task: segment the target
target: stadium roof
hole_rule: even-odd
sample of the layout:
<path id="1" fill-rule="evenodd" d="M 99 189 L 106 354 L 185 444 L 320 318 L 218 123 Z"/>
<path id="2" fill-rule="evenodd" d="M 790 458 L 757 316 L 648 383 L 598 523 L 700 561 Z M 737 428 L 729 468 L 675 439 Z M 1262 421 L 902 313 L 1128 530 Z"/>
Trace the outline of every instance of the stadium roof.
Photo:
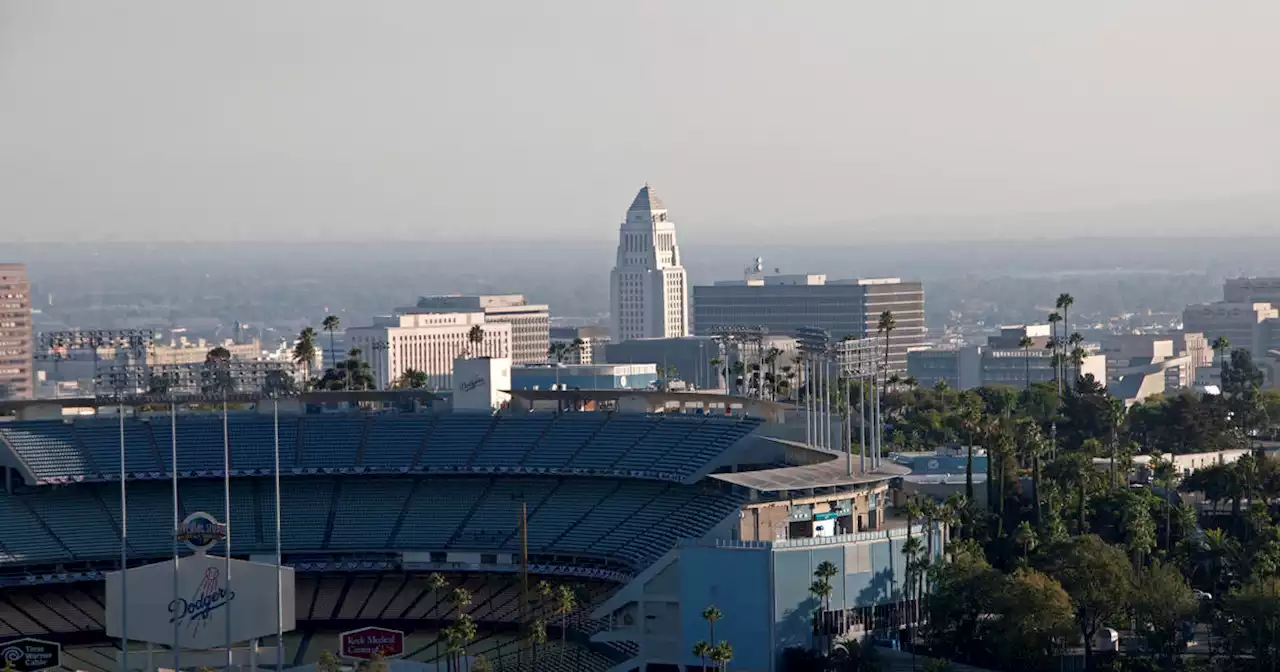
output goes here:
<path id="1" fill-rule="evenodd" d="M 627 389 L 582 389 L 560 390 L 532 390 L 522 389 L 508 391 L 514 398 L 532 401 L 616 401 L 623 398 L 634 398 L 647 400 L 654 404 L 665 403 L 701 404 L 715 406 L 728 405 L 732 406 L 753 407 L 771 411 L 784 411 L 794 408 L 792 405 L 770 400 L 751 398 L 712 392 L 675 392 L 655 390 Z"/>
<path id="2" fill-rule="evenodd" d="M 846 486 L 877 482 L 909 474 L 910 469 L 885 460 L 877 470 L 864 473 L 860 471 L 857 456 L 853 460 L 853 474 L 849 476 L 845 454 L 825 451 L 815 451 L 831 455 L 833 459 L 825 462 L 810 465 L 731 473 L 711 474 L 711 478 L 763 492 L 774 492 L 784 490 L 801 490 L 809 488 Z M 767 440 L 813 450 L 804 444 L 770 437 L 761 437 Z"/>
<path id="3" fill-rule="evenodd" d="M 280 398 L 298 400 L 304 403 L 317 404 L 346 402 L 351 403 L 383 401 L 399 402 L 415 400 L 425 403 L 440 398 L 437 394 L 425 389 L 400 389 L 381 391 L 318 391 L 284 396 Z M 112 407 L 120 403 L 113 397 L 101 396 L 97 397 L 70 397 L 45 399 L 0 401 L 0 415 L 17 412 L 27 408 L 55 405 L 64 408 L 87 408 Z M 165 405 L 175 401 L 180 404 L 221 403 L 222 394 L 142 394 L 124 396 L 123 403 L 129 406 L 149 404 Z M 232 393 L 227 396 L 227 402 L 234 404 L 254 403 L 271 400 L 271 396 L 264 393 Z"/>

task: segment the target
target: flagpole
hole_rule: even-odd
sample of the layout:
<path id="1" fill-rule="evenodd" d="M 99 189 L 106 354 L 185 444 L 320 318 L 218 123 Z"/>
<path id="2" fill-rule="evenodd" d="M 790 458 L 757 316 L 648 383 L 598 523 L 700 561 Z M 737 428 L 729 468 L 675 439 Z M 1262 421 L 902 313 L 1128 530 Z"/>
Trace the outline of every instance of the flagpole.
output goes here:
<path id="1" fill-rule="evenodd" d="M 277 583 L 277 672 L 282 672 L 284 668 L 283 623 L 283 588 L 282 565 L 281 522 L 281 490 L 279 420 L 278 396 L 273 396 L 274 436 L 274 474 L 276 499 L 275 504 L 275 527 Z"/>
<path id="2" fill-rule="evenodd" d="M 117 407 L 119 430 L 120 488 L 121 520 L 121 623 L 122 627 L 120 643 L 121 649 L 120 666 L 121 672 L 128 672 L 128 611 L 126 607 L 128 600 L 127 534 L 126 455 L 124 420 L 123 387 L 117 387 Z"/>
<path id="3" fill-rule="evenodd" d="M 231 491 L 230 458 L 227 393 L 225 382 L 223 388 L 224 478 L 224 488 L 225 572 L 228 595 L 232 593 L 231 560 L 232 556 L 231 533 L 231 505 L 230 501 Z M 229 672 L 233 669 L 232 629 L 230 609 L 228 605 L 225 616 L 226 630 L 226 665 Z"/>
<path id="4" fill-rule="evenodd" d="M 176 427 L 176 397 L 171 394 L 171 469 L 174 535 L 173 542 L 173 599 L 178 601 L 180 588 L 179 558 L 180 508 L 178 485 L 178 457 Z M 181 668 L 180 619 L 174 619 L 174 634 L 173 647 L 174 671 L 179 672 Z"/>

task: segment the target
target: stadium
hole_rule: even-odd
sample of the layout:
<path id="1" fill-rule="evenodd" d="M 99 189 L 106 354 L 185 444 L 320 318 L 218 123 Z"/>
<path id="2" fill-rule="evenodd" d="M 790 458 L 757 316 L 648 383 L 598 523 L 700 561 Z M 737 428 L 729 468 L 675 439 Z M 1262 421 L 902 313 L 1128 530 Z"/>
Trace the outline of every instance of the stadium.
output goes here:
<path id="1" fill-rule="evenodd" d="M 483 656 L 499 670 L 697 670 L 691 646 L 708 635 L 702 610 L 713 603 L 723 612 L 715 636 L 734 644 L 734 670 L 774 670 L 782 648 L 813 643 L 815 601 L 808 591 L 816 564 L 831 559 L 841 570 L 821 615 L 826 634 L 864 633 L 889 625 L 903 601 L 902 540 L 914 531 L 888 518 L 893 481 L 908 470 L 892 463 L 866 464 L 851 455 L 805 444 L 796 410 L 774 402 L 711 394 L 608 390 L 513 392 L 509 407 L 496 413 L 457 408 L 449 399 L 418 391 L 312 393 L 280 400 L 234 395 L 225 416 L 218 401 L 202 397 L 12 402 L 0 406 L 0 463 L 6 470 L 0 502 L 0 642 L 28 636 L 62 645 L 63 669 L 119 670 L 119 642 L 107 636 L 106 575 L 121 568 L 121 473 L 125 474 L 128 566 L 167 561 L 175 552 L 173 476 L 176 470 L 178 518 L 203 511 L 224 517 L 224 444 L 229 453 L 231 555 L 244 560 L 276 562 L 275 446 L 280 443 L 280 541 L 283 563 L 295 570 L 295 628 L 285 635 L 285 667 L 313 665 L 323 651 L 337 652 L 339 632 L 375 625 L 404 632 L 402 659 L 430 671 L 444 654 L 438 632 L 464 612 L 479 626 L 464 656 Z M 130 644 L 129 669 L 170 668 L 171 653 Z M 471 604 L 456 605 L 448 598 L 459 586 L 470 592 Z M 527 635 L 533 618 L 546 624 L 542 641 Z M 556 601 L 562 584 L 576 597 L 570 609 Z M 930 531 L 930 551 L 941 554 L 944 539 Z M 444 577 L 447 589 L 428 583 L 433 573 Z M 274 668 L 274 653 L 256 664 Z M 225 554 L 221 542 L 209 554 Z"/>

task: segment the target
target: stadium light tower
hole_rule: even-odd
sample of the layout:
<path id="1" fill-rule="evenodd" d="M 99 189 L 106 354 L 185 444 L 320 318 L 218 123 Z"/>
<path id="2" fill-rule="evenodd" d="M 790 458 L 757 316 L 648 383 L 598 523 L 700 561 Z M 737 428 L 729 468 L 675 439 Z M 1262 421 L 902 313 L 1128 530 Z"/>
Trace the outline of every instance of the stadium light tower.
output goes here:
<path id="1" fill-rule="evenodd" d="M 830 386 L 829 375 L 830 335 L 827 330 L 816 327 L 803 327 L 797 330 L 797 340 L 807 365 L 806 392 L 806 426 L 812 425 L 812 430 L 806 432 L 811 435 L 809 443 L 830 449 Z"/>
<path id="2" fill-rule="evenodd" d="M 846 395 L 848 410 L 846 426 L 851 444 L 853 434 L 852 421 L 852 387 L 855 380 L 859 382 L 859 401 L 860 419 L 859 423 L 860 441 L 859 459 L 861 471 L 865 473 L 867 469 L 867 458 L 868 424 L 865 402 L 867 383 L 874 386 L 879 355 L 879 349 L 873 339 L 856 339 L 848 338 L 835 344 L 834 351 L 841 374 L 846 380 Z M 878 443 L 878 439 L 873 437 L 880 431 L 881 424 L 877 422 L 872 429 L 872 441 Z M 847 472 L 852 475 L 852 450 L 850 449 L 847 466 Z M 876 456 L 872 455 L 874 469 Z"/>
<path id="3" fill-rule="evenodd" d="M 711 329 L 712 338 L 719 343 L 727 365 L 728 353 L 731 346 L 736 346 L 739 360 L 746 364 L 749 358 L 747 351 L 743 346 L 750 344 L 755 345 L 757 361 L 762 357 L 764 338 L 769 333 L 765 327 L 748 325 L 728 325 Z M 748 364 L 746 368 L 744 382 L 748 382 L 750 378 L 750 368 Z M 743 396 L 750 396 L 750 385 L 746 391 Z M 726 375 L 726 386 L 728 381 Z"/>

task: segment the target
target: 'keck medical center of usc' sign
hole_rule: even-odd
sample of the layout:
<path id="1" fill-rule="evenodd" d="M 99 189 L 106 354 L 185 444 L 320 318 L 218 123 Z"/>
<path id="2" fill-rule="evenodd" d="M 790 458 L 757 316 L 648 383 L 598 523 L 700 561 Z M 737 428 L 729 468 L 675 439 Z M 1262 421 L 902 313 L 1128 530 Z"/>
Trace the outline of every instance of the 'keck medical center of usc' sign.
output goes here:
<path id="1" fill-rule="evenodd" d="M 404 632 L 376 627 L 366 627 L 361 629 L 344 632 L 340 634 L 340 652 L 343 657 L 367 660 L 379 653 L 385 657 L 394 657 L 403 654 L 404 648 Z"/>

